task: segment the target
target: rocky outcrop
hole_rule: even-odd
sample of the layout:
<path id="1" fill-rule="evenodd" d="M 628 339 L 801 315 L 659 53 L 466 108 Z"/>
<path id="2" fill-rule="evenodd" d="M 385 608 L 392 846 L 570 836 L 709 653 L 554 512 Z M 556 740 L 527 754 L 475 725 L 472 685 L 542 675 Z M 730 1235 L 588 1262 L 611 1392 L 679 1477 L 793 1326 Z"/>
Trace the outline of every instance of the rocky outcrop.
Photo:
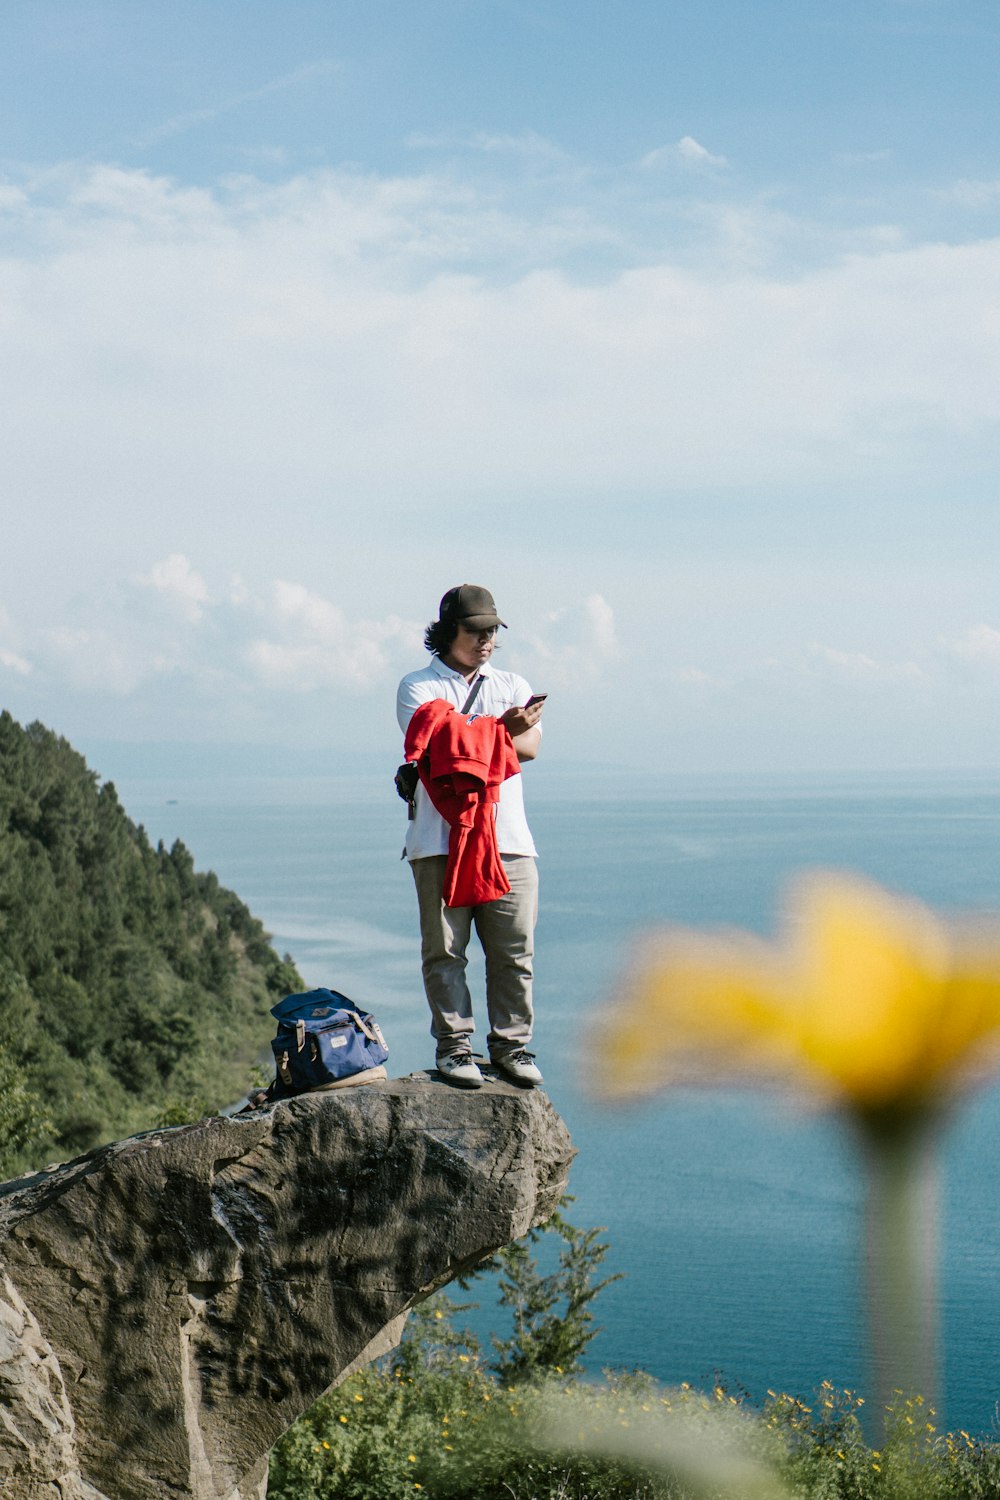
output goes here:
<path id="1" fill-rule="evenodd" d="M 145 1134 L 0 1188 L 0 1494 L 27 1500 L 253 1500 L 265 1494 L 267 1455 L 279 1435 L 323 1392 L 397 1342 L 408 1309 L 426 1294 L 549 1215 L 564 1190 L 572 1148 L 566 1131 L 544 1096 L 497 1083 L 467 1094 L 417 1074 L 403 1080 L 296 1098 L 249 1115 Z"/>

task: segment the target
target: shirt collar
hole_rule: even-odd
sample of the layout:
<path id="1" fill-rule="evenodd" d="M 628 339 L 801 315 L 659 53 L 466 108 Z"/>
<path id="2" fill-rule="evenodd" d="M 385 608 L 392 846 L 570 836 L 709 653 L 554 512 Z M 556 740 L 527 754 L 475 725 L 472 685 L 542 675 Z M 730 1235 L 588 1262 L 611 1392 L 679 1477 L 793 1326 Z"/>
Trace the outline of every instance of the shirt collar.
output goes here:
<path id="1" fill-rule="evenodd" d="M 440 676 L 446 678 L 459 678 L 463 681 L 467 681 L 462 673 L 456 672 L 447 666 L 439 656 L 436 654 L 432 656 L 431 665 L 434 671 Z M 490 677 L 494 670 L 489 662 L 485 662 L 478 668 L 478 674 L 486 678 Z M 469 682 L 470 687 L 475 680 L 474 676 Z"/>

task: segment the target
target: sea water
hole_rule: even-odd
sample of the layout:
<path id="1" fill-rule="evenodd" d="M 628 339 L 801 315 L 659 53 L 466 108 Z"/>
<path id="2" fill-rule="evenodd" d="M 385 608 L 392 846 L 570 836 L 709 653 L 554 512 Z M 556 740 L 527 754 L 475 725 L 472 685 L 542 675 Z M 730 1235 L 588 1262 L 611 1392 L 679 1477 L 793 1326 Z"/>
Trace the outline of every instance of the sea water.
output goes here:
<path id="1" fill-rule="evenodd" d="M 593 1305 L 601 1331 L 587 1354 L 590 1369 L 642 1367 L 664 1381 L 709 1385 L 718 1377 L 761 1398 L 770 1387 L 809 1397 L 822 1379 L 863 1392 L 869 1385 L 861 1290 L 862 1180 L 852 1144 L 835 1121 L 757 1093 L 683 1091 L 625 1111 L 597 1107 L 583 1084 L 588 1069 L 600 1068 L 600 1017 L 637 934 L 662 921 L 772 930 L 788 875 L 814 867 L 858 870 L 947 911 L 1000 911 L 1000 776 L 676 778 L 651 783 L 621 771 L 562 773 L 539 762 L 526 775 L 530 820 L 540 852 L 541 908 L 536 957 L 536 1048 L 550 1097 L 568 1125 L 579 1152 L 571 1173 L 573 1223 L 608 1226 L 605 1271 L 624 1273 Z M 183 839 L 201 870 L 211 868 L 260 916 L 280 951 L 290 951 L 308 984 L 335 986 L 377 1014 L 390 1042 L 392 1073 L 430 1067 L 433 1053 L 420 981 L 415 899 L 407 865 L 400 861 L 404 817 L 387 774 L 329 777 L 118 779 L 123 804 L 154 840 Z M 1000 1324 L 1000 1187 L 997 1180 L 1000 1090 L 988 1088 L 960 1105 L 941 1145 L 941 1309 L 944 1419 L 952 1426 L 996 1435 L 1000 1376 L 996 1348 Z M 481 968 L 472 963 L 471 980 L 483 1016 Z"/>

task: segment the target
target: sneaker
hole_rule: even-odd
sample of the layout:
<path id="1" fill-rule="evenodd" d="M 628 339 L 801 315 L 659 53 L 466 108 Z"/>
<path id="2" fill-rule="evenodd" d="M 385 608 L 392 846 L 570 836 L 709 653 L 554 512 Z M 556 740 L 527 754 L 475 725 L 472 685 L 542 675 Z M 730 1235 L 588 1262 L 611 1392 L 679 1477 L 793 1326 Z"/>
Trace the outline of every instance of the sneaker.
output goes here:
<path id="1" fill-rule="evenodd" d="M 479 1088 L 484 1084 L 485 1080 L 475 1060 L 470 1048 L 466 1047 L 436 1057 L 436 1070 L 447 1081 L 463 1088 Z"/>
<path id="2" fill-rule="evenodd" d="M 493 1066 L 511 1081 L 521 1085 L 533 1087 L 543 1083 L 543 1076 L 534 1062 L 534 1055 L 522 1048 L 492 1057 Z"/>

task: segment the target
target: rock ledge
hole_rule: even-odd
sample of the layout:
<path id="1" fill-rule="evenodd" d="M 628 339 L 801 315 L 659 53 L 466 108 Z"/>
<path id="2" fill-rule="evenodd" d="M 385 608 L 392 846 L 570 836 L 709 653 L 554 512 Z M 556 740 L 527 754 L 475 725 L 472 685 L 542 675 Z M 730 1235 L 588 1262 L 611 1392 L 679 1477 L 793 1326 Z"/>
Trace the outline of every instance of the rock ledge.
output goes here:
<path id="1" fill-rule="evenodd" d="M 213 1119 L 108 1145 L 75 1161 L 0 1187 L 0 1493 L 24 1500 L 253 1500 L 265 1494 L 267 1456 L 276 1439 L 320 1394 L 397 1342 L 410 1306 L 548 1216 L 564 1191 L 574 1148 L 545 1095 L 498 1083 L 465 1093 L 416 1073 L 407 1078 L 287 1101 L 243 1117 Z"/>

